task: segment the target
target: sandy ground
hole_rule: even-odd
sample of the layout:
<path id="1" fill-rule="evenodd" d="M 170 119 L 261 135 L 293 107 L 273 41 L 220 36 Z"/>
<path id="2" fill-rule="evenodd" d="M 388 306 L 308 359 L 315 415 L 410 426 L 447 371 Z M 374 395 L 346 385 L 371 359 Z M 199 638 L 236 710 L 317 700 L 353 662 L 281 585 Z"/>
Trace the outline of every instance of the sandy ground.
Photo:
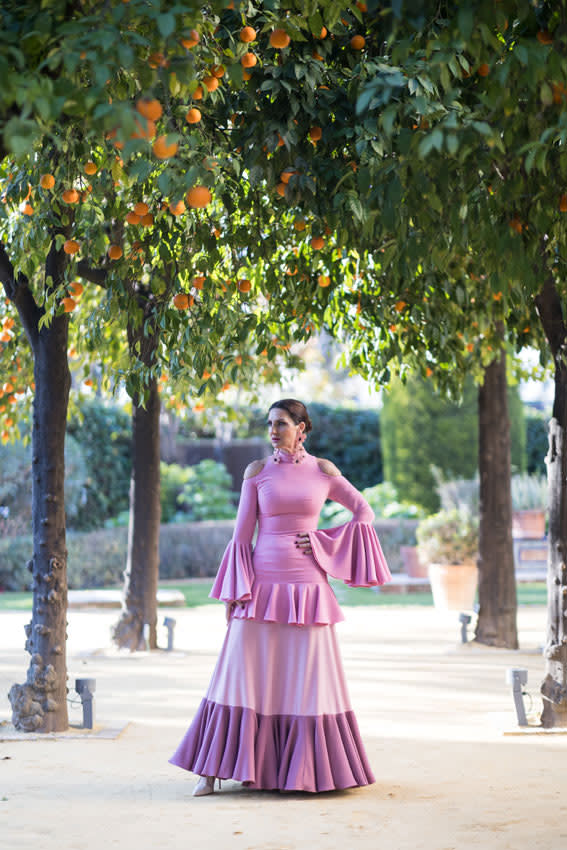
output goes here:
<path id="1" fill-rule="evenodd" d="M 177 621 L 175 652 L 124 654 L 111 650 L 108 637 L 114 612 L 72 612 L 69 616 L 69 684 L 79 675 L 97 678 L 96 730 L 110 737 L 79 731 L 63 736 L 9 740 L 10 724 L 0 727 L 0 846 L 6 850 L 73 850 L 175 848 L 254 850 L 293 850 L 353 847 L 394 850 L 458 850 L 462 848 L 547 850 L 567 843 L 567 806 L 563 789 L 567 772 L 567 734 L 506 734 L 518 731 L 510 689 L 505 680 L 507 667 L 528 667 L 535 719 L 540 708 L 538 689 L 544 666 L 541 654 L 546 613 L 540 608 L 521 608 L 519 621 L 522 650 L 513 652 L 459 644 L 459 624 L 427 608 L 344 608 L 348 620 L 338 627 L 351 695 L 377 782 L 368 788 L 316 795 L 251 792 L 232 782 L 225 782 L 221 792 L 202 799 L 190 796 L 196 778 L 167 763 L 206 688 L 225 629 L 221 606 L 169 612 Z M 28 661 L 23 649 L 23 627 L 28 614 L 0 614 L 0 720 L 9 721 L 8 687 L 24 679 Z M 71 706 L 71 723 L 81 724 L 81 707 Z"/>

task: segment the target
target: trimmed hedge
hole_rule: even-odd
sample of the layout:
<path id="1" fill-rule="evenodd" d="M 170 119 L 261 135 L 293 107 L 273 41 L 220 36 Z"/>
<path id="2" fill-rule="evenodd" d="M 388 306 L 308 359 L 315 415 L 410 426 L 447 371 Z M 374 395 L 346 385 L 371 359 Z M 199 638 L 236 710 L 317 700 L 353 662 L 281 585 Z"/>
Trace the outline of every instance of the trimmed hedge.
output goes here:
<path id="1" fill-rule="evenodd" d="M 478 469 L 478 390 L 471 379 L 465 382 L 462 403 L 455 403 L 437 394 L 426 379 L 411 376 L 405 384 L 399 380 L 393 381 L 388 392 L 384 394 L 384 405 L 380 416 L 385 479 L 395 485 L 401 500 L 420 504 L 429 512 L 438 511 L 440 502 L 432 467 L 439 469 L 445 479 L 473 479 Z M 516 385 L 508 388 L 512 465 L 519 473 L 525 469 L 525 430 L 522 406 Z"/>
<path id="2" fill-rule="evenodd" d="M 160 579 L 177 579 L 215 575 L 225 548 L 232 535 L 235 522 L 228 520 L 193 523 L 162 525 L 160 537 Z M 69 589 L 94 588 L 122 583 L 127 553 L 127 528 L 120 527 L 87 532 L 67 533 Z M 0 540 L 0 588 L 7 591 L 21 591 L 30 589 L 30 575 L 26 567 L 32 553 L 31 537 L 23 536 Z M 402 569 L 399 548 L 403 545 L 415 545 L 416 520 L 384 519 L 374 523 L 391 570 L 396 573 Z"/>

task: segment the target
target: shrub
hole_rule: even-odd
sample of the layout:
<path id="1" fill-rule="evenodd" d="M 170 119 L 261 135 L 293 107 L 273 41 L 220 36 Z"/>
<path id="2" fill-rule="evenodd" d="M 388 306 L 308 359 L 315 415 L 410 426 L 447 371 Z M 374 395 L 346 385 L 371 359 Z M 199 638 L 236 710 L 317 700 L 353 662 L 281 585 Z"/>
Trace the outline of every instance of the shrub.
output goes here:
<path id="1" fill-rule="evenodd" d="M 362 493 L 377 517 L 389 519 L 399 518 L 418 519 L 423 513 L 423 509 L 416 505 L 400 502 L 395 487 L 387 481 L 373 487 L 365 488 Z M 328 501 L 324 506 L 321 515 L 320 525 L 341 524 L 350 520 L 352 516 L 351 512 L 337 503 Z"/>
<path id="2" fill-rule="evenodd" d="M 162 525 L 160 536 L 160 576 L 161 580 L 199 577 L 214 577 L 234 528 L 234 520 Z M 85 532 L 68 533 L 68 581 L 70 589 L 94 588 L 122 583 L 127 555 L 127 530 L 122 527 Z M 31 577 L 26 566 L 32 555 L 32 541 L 30 535 L 9 539 L 0 539 L 0 587 L 5 590 L 21 591 L 30 589 Z M 384 519 L 374 523 L 385 555 L 391 570 L 395 572 L 401 571 L 400 546 L 415 544 L 416 520 Z"/>
<path id="3" fill-rule="evenodd" d="M 478 554 L 478 518 L 466 509 L 454 509 L 448 510 L 443 510 L 420 521 L 416 531 L 420 560 L 424 563 L 444 564 L 448 565 L 474 562 Z"/>
<path id="4" fill-rule="evenodd" d="M 31 443 L 17 442 L 0 446 L 0 505 L 2 509 L 1 533 L 11 536 L 24 533 L 31 528 L 32 514 L 32 452 Z M 67 434 L 65 444 L 65 504 L 68 527 L 77 525 L 77 519 L 84 509 L 88 482 L 87 464 L 82 446 L 72 435 Z"/>
<path id="5" fill-rule="evenodd" d="M 198 465 L 188 468 L 189 475 L 177 502 L 184 510 L 188 519 L 194 521 L 228 519 L 234 518 L 236 514 L 235 502 L 239 495 L 231 490 L 232 480 L 224 464 L 208 459 L 201 461 Z"/>
<path id="6" fill-rule="evenodd" d="M 206 458 L 194 466 L 184 467 L 177 464 L 160 463 L 162 522 L 166 523 L 174 521 L 179 522 L 226 519 L 234 518 L 236 514 L 235 503 L 239 495 L 231 490 L 232 480 L 224 464 Z"/>
<path id="7" fill-rule="evenodd" d="M 125 412 L 116 406 L 112 406 L 95 399 L 82 402 L 80 410 L 71 417 L 68 427 L 68 433 L 78 441 L 82 449 L 86 465 L 87 474 L 83 501 L 72 524 L 76 528 L 86 530 L 102 526 L 107 518 L 114 516 L 128 507 L 129 486 L 131 469 L 131 419 Z"/>
<path id="8" fill-rule="evenodd" d="M 383 480 L 382 455 L 379 417 L 377 410 L 341 408 L 335 408 L 317 403 L 309 404 L 309 411 L 313 424 L 313 429 L 306 441 L 306 447 L 310 454 L 329 459 L 338 467 L 346 478 L 359 490 L 376 485 Z"/>
<path id="9" fill-rule="evenodd" d="M 161 518 L 163 523 L 168 523 L 173 520 L 179 508 L 178 499 L 191 474 L 190 467 L 184 467 L 174 463 L 168 464 L 162 461 L 160 464 L 160 486 Z"/>
<path id="10" fill-rule="evenodd" d="M 385 477 L 395 485 L 402 499 L 422 505 L 429 511 L 437 511 L 440 504 L 432 468 L 437 467 L 446 479 L 473 479 L 478 467 L 478 391 L 472 380 L 465 382 L 462 403 L 452 402 L 436 394 L 427 380 L 415 377 L 405 383 L 394 381 L 389 392 L 385 394 L 381 422 Z M 511 387 L 508 392 L 511 428 L 512 464 L 520 472 L 525 466 L 524 425 L 516 387 Z"/>
<path id="11" fill-rule="evenodd" d="M 547 471 L 545 462 L 545 458 L 548 450 L 548 418 L 541 412 L 530 410 L 526 415 L 525 419 L 526 427 L 526 453 L 527 457 L 526 470 L 528 474 L 546 475 Z"/>

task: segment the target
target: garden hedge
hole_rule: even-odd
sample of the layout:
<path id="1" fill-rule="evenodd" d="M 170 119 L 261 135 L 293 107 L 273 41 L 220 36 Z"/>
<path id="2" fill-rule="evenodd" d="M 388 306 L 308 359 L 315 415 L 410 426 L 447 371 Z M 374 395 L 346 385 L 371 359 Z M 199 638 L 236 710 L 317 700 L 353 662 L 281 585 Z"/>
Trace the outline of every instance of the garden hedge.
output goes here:
<path id="1" fill-rule="evenodd" d="M 234 522 L 229 520 L 162 525 L 160 539 L 160 578 L 166 580 L 215 575 L 224 550 L 233 532 Z M 118 527 L 87 532 L 70 532 L 67 537 L 68 557 L 68 580 L 70 589 L 94 588 L 122 583 L 127 551 L 127 528 Z M 0 589 L 7 591 L 22 591 L 30 588 L 30 575 L 26 567 L 32 551 L 31 536 L 22 536 L 0 540 Z M 391 570 L 398 571 L 402 569 L 399 551 L 401 545 L 415 545 L 416 520 L 384 519 L 374 523 Z"/>

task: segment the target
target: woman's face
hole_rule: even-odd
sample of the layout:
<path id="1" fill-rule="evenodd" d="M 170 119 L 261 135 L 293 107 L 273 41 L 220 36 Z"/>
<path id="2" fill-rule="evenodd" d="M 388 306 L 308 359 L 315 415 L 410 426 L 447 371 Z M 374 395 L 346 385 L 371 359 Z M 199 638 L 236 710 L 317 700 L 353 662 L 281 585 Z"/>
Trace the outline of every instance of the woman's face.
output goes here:
<path id="1" fill-rule="evenodd" d="M 274 408 L 269 411 L 268 418 L 268 428 L 270 439 L 274 448 L 278 448 L 288 452 L 293 452 L 296 447 L 297 435 L 304 430 L 304 423 L 296 425 L 290 415 L 286 410 L 278 408 Z"/>

